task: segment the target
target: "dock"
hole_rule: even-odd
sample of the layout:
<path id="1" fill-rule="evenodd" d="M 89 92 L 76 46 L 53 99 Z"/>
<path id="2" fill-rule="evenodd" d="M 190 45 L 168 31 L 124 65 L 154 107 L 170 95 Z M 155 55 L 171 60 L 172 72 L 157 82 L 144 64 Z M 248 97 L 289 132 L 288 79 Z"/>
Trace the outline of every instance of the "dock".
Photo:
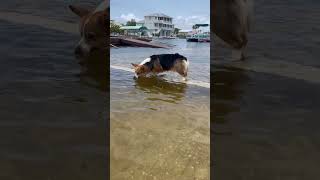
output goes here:
<path id="1" fill-rule="evenodd" d="M 111 47 L 115 46 L 119 47 L 124 46 L 143 47 L 156 48 L 164 48 L 168 49 L 171 47 L 166 45 L 161 44 L 157 44 L 155 43 L 149 42 L 142 40 L 130 38 L 122 37 L 110 37 L 110 45 Z"/>

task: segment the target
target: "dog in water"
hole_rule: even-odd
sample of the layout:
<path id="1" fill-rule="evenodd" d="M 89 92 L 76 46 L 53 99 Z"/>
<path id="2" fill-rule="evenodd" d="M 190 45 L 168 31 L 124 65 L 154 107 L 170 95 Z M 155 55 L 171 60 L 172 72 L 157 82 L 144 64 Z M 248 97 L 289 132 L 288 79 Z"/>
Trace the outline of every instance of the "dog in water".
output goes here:
<path id="1" fill-rule="evenodd" d="M 176 72 L 185 78 L 187 75 L 189 63 L 186 57 L 183 56 L 177 53 L 175 54 L 165 54 L 153 55 L 143 61 L 139 64 L 136 64 L 132 63 L 136 76 L 137 77 L 144 76 L 150 73 L 158 74 L 167 71 L 171 71 Z"/>
<path id="2" fill-rule="evenodd" d="M 109 0 L 103 0 L 101 4 L 94 10 L 90 10 L 77 6 L 71 5 L 69 6 L 70 10 L 80 17 L 79 27 L 81 38 L 79 42 L 74 51 L 75 55 L 81 66 L 80 80 L 87 85 L 96 87 L 104 91 L 108 89 L 109 84 L 107 78 L 108 61 L 106 59 L 109 55 L 108 47 L 109 43 L 109 39 L 107 38 L 109 34 Z"/>
<path id="3" fill-rule="evenodd" d="M 104 50 L 108 47 L 107 36 L 108 35 L 107 29 L 109 28 L 108 24 L 109 20 L 109 1 L 104 0 L 95 10 L 88 10 L 88 9 L 72 5 L 69 6 L 72 12 L 73 12 L 80 17 L 80 23 L 79 28 L 81 37 L 80 41 L 75 49 L 75 54 L 77 58 L 84 58 L 88 56 L 92 51 L 99 50 Z"/>
<path id="4" fill-rule="evenodd" d="M 220 38 L 234 49 L 233 53 L 241 51 L 240 59 L 243 60 L 246 58 L 246 49 L 248 41 L 248 35 L 250 31 L 253 18 L 253 0 L 211 0 L 212 7 L 212 11 L 211 17 L 213 20 L 213 32 Z"/>

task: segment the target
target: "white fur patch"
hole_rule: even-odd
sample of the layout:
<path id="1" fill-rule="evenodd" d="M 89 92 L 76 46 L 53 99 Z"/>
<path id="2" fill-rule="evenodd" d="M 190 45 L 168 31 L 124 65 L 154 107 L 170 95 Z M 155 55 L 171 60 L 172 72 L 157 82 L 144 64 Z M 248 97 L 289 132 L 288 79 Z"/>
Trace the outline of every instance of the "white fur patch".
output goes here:
<path id="1" fill-rule="evenodd" d="M 183 61 L 186 65 L 187 68 L 189 65 L 189 61 L 187 61 L 183 60 Z"/>
<path id="2" fill-rule="evenodd" d="M 151 58 L 146 58 L 145 60 L 140 63 L 140 65 L 146 64 L 146 63 L 151 61 Z"/>
<path id="3" fill-rule="evenodd" d="M 185 71 L 188 71 L 189 63 L 189 61 L 183 60 L 182 61 L 183 65 L 185 69 Z"/>

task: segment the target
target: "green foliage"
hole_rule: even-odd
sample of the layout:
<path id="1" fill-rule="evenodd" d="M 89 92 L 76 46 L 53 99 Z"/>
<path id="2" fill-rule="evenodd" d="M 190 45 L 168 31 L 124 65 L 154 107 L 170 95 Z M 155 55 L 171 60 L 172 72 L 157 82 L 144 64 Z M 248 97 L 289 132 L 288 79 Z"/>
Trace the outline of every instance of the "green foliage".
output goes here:
<path id="1" fill-rule="evenodd" d="M 133 19 L 132 18 L 130 22 L 129 20 L 126 24 L 126 26 L 136 26 L 136 21 Z"/>
<path id="2" fill-rule="evenodd" d="M 116 33 L 120 34 L 123 33 L 123 30 L 120 29 L 121 26 L 113 23 L 110 23 L 110 33 Z"/>
<path id="3" fill-rule="evenodd" d="M 178 34 L 181 29 L 177 28 L 174 28 L 174 32 L 172 33 L 177 34 Z"/>

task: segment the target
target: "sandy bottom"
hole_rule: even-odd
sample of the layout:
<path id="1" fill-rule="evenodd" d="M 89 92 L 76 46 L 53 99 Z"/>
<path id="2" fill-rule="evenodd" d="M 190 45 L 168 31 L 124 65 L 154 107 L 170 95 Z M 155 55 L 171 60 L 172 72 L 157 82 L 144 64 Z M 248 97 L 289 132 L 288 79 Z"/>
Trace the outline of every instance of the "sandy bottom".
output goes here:
<path id="1" fill-rule="evenodd" d="M 111 151 L 110 155 L 111 163 L 111 179 L 115 180 L 119 179 L 185 179 L 209 179 L 210 151 L 210 129 L 209 124 L 210 108 L 207 104 L 193 103 L 181 105 L 174 104 L 163 106 L 159 105 L 160 110 L 143 110 L 145 111 L 134 110 L 120 111 L 124 107 L 119 104 L 113 103 L 110 108 L 120 110 L 115 112 L 111 112 Z M 138 104 L 137 107 L 142 106 Z"/>

